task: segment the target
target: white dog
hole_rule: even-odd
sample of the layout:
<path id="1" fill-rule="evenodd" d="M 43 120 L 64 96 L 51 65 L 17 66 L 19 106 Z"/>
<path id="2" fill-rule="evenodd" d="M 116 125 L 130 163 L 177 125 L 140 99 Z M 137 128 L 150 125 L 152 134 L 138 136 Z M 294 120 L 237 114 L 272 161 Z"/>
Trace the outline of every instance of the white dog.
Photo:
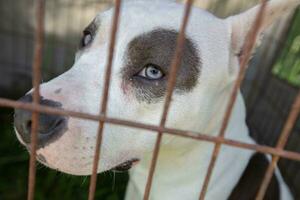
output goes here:
<path id="1" fill-rule="evenodd" d="M 177 38 L 184 11 L 184 5 L 169 1 L 125 1 L 122 5 L 113 68 L 108 107 L 108 116 L 157 125 L 160 121 L 171 61 L 173 57 Z M 181 65 L 179 69 L 171 108 L 166 127 L 200 132 L 210 135 L 218 135 L 230 94 L 239 69 L 238 59 L 246 36 L 256 17 L 258 6 L 244 13 L 224 19 L 220 19 L 201 9 L 193 8 L 186 33 L 186 40 Z M 65 109 L 98 114 L 104 79 L 104 74 L 107 58 L 113 8 L 97 15 L 93 21 L 85 30 L 74 66 L 70 70 L 56 78 L 41 85 L 41 104 Z M 213 144 L 173 136 L 164 135 L 150 197 L 153 200 L 194 200 L 198 198 L 212 153 Z M 38 159 L 44 164 L 51 168 L 74 175 L 89 175 L 92 171 L 93 160 L 98 122 L 72 118 L 67 118 L 42 114 L 40 117 Z M 126 196 L 126 200 L 140 200 L 143 196 L 153 149 L 157 134 L 151 131 L 106 124 L 104 132 L 100 163 L 98 173 L 111 169 L 122 170 L 129 169 L 133 163 L 137 164 L 130 172 L 130 180 Z M 264 156 L 256 155 L 251 151 L 223 146 L 207 192 L 206 200 L 239 199 L 253 199 L 261 182 L 266 167 L 268 163 Z M 250 143 L 255 143 L 250 137 L 245 122 L 245 107 L 241 94 L 239 94 L 226 132 L 228 138 Z M 300 4 L 300 0 L 272 0 L 268 4 L 260 34 L 283 13 L 290 11 Z M 31 112 L 15 110 L 15 124 L 17 136 L 23 145 L 28 146 L 30 141 Z M 277 182 L 275 176 L 267 193 L 266 199 L 278 199 L 287 200 L 293 198 L 282 179 L 277 172 Z M 27 103 L 32 101 L 31 92 L 20 100 Z"/>

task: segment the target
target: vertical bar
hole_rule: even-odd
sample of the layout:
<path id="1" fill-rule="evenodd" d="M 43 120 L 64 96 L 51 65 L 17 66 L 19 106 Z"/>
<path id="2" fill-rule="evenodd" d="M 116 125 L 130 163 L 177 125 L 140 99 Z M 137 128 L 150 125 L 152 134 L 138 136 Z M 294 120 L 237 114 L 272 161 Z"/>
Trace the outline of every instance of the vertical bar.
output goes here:
<path id="1" fill-rule="evenodd" d="M 276 147 L 277 150 L 283 150 L 286 144 L 299 115 L 300 111 L 300 90 L 292 106 L 287 120 L 284 126 L 284 127 L 277 144 Z M 272 161 L 269 165 L 264 177 L 263 181 L 261 185 L 258 193 L 256 197 L 256 200 L 263 200 L 264 197 L 269 184 L 272 178 L 275 169 L 280 158 L 281 157 L 277 155 L 273 155 L 272 157 Z"/>
<path id="2" fill-rule="evenodd" d="M 109 91 L 111 75 L 113 59 L 114 55 L 114 51 L 116 39 L 118 25 L 119 21 L 119 17 L 121 4 L 121 0 L 115 0 L 115 7 L 112 26 L 111 33 L 110 43 L 109 46 L 108 63 L 106 67 L 105 80 L 104 84 L 104 88 L 102 96 L 102 99 L 100 115 L 106 116 L 107 108 L 107 103 L 109 95 Z M 89 191 L 89 195 L 88 199 L 91 200 L 95 199 L 95 194 L 97 178 L 97 172 L 99 164 L 100 155 L 103 133 L 104 126 L 104 122 L 105 121 L 101 120 L 99 122 L 99 126 L 98 130 L 96 143 L 95 154 L 93 164 L 92 176 L 91 177 Z"/>
<path id="3" fill-rule="evenodd" d="M 181 61 L 183 50 L 185 39 L 185 33 L 192 6 L 193 0 L 187 0 L 185 8 L 183 21 L 180 30 L 177 40 L 177 45 L 176 47 L 174 59 L 172 61 L 167 87 L 167 93 L 162 116 L 160 124 L 160 126 L 162 129 L 165 125 L 170 106 L 174 88 L 176 83 L 176 75 Z M 156 166 L 158 156 L 160 148 L 160 144 L 162 139 L 162 136 L 163 132 L 158 132 L 158 133 L 153 154 L 150 168 L 146 185 L 144 195 L 144 200 L 148 200 L 150 195 L 151 186 L 152 186 L 153 177 Z"/>
<path id="4" fill-rule="evenodd" d="M 34 51 L 33 74 L 33 89 L 34 87 L 33 94 L 33 102 L 35 105 L 39 104 L 40 100 L 39 86 L 41 78 L 41 69 L 40 71 L 42 60 L 42 50 L 43 46 L 44 28 L 45 6 L 45 0 L 36 0 L 36 17 L 35 40 Z M 39 121 L 39 112 L 36 111 L 32 113 L 31 140 L 30 153 L 29 170 L 28 189 L 28 193 L 27 200 L 34 200 L 35 185 L 36 179 L 36 157 L 37 141 Z"/>
<path id="5" fill-rule="evenodd" d="M 227 107 L 223 120 L 220 131 L 219 136 L 224 138 L 228 123 L 229 122 L 233 107 L 234 106 L 239 89 L 244 78 L 247 67 L 248 62 L 250 59 L 252 50 L 255 44 L 259 31 L 260 27 L 262 24 L 264 17 L 264 11 L 267 5 L 267 1 L 263 0 L 259 11 L 257 15 L 254 23 L 245 40 L 245 42 L 242 50 L 242 54 L 239 59 L 240 67 L 238 76 L 233 88 Z M 204 200 L 213 171 L 215 164 L 221 148 L 221 143 L 217 142 L 214 148 L 212 156 L 202 188 L 199 199 Z"/>

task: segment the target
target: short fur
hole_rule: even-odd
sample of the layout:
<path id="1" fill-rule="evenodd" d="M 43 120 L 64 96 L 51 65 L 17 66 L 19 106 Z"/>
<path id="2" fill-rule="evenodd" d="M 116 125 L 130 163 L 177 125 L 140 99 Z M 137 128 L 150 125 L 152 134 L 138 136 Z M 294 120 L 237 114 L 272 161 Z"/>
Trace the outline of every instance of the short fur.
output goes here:
<path id="1" fill-rule="evenodd" d="M 184 130 L 194 131 L 212 135 L 218 134 L 230 94 L 239 69 L 238 57 L 247 34 L 256 17 L 259 7 L 255 7 L 244 13 L 224 19 L 219 19 L 208 12 L 197 8 L 193 8 L 186 32 L 187 44 L 187 52 L 184 56 L 182 64 L 182 79 L 179 74 L 178 88 L 183 88 L 185 92 L 175 92 L 166 126 Z M 131 78 L 127 75 L 128 59 L 128 54 L 131 54 L 130 43 L 138 38 L 153 34 L 158 30 L 168 30 L 169 36 L 162 41 L 167 51 L 169 46 L 176 47 L 164 40 L 172 39 L 173 44 L 180 27 L 184 10 L 184 5 L 169 1 L 123 1 L 114 58 L 107 116 L 141 122 L 158 126 L 161 116 L 165 93 L 163 89 L 157 88 L 154 82 L 147 88 L 140 83 L 130 84 Z M 99 100 L 103 91 L 104 73 L 107 62 L 113 8 L 97 15 L 92 24 L 92 42 L 87 46 L 80 49 L 76 56 L 74 66 L 68 71 L 54 79 L 41 85 L 41 94 L 45 99 L 49 99 L 62 104 L 62 108 L 66 109 L 95 114 L 99 113 Z M 194 200 L 198 198 L 211 156 L 213 144 L 164 134 L 150 197 L 151 200 Z M 126 200 L 142 200 L 149 169 L 152 153 L 156 138 L 156 132 L 106 124 L 104 132 L 100 164 L 97 172 L 103 172 L 132 159 L 140 159 L 139 163 L 130 171 L 130 180 L 127 190 Z M 91 175 L 98 123 L 93 121 L 70 118 L 67 125 L 68 129 L 63 135 L 43 148 L 39 148 L 37 153 L 44 164 L 51 168 L 74 175 Z M 220 200 L 227 199 L 245 171 L 253 152 L 223 145 L 206 196 L 206 200 Z M 226 132 L 226 137 L 249 143 L 255 143 L 249 136 L 245 120 L 245 108 L 242 96 L 239 92 Z M 268 3 L 264 22 L 260 34 L 282 14 L 293 9 L 299 4 L 300 0 L 273 0 Z M 279 181 L 281 200 L 290 200 L 291 196 L 284 182 L 278 175 Z M 143 55 L 145 51 L 142 44 L 140 53 L 136 48 L 134 54 Z M 163 59 L 159 59 L 169 65 L 171 55 Z M 153 54 L 154 63 L 163 52 Z M 139 97 L 147 94 L 148 101 L 141 101 Z M 16 134 L 22 143 L 26 145 L 18 133 Z M 167 74 L 169 66 L 165 66 Z M 137 87 L 140 87 L 137 95 Z"/>

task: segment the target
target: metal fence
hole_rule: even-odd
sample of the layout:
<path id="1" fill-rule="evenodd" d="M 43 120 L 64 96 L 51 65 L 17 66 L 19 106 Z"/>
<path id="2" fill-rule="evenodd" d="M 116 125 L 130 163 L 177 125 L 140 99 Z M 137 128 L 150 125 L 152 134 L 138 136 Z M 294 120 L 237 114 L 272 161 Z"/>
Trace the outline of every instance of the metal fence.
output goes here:
<path id="1" fill-rule="evenodd" d="M 124 119 L 111 118 L 106 114 L 112 66 L 112 62 L 114 57 L 114 48 L 115 44 L 121 5 L 121 0 L 116 0 L 113 20 L 111 30 L 111 36 L 109 46 L 108 63 L 106 67 L 104 86 L 101 102 L 101 109 L 99 115 L 95 115 L 67 110 L 61 110 L 39 105 L 40 100 L 39 87 L 41 79 L 41 70 L 45 9 L 45 0 L 36 0 L 37 5 L 36 10 L 36 22 L 33 65 L 33 85 L 34 89 L 33 96 L 33 103 L 23 103 L 2 98 L 0 98 L 0 107 L 10 107 L 28 110 L 33 112 L 32 117 L 31 150 L 28 186 L 28 200 L 34 200 L 36 163 L 37 133 L 40 113 L 45 113 L 97 121 L 99 122 L 99 127 L 97 136 L 92 175 L 90 182 L 89 196 L 89 200 L 94 199 L 97 179 L 97 171 L 99 162 L 103 131 L 103 129 L 106 123 L 149 130 L 157 132 L 157 136 L 144 195 L 144 200 L 149 199 L 153 177 L 160 148 L 161 141 L 164 134 L 168 134 L 198 140 L 210 142 L 215 144 L 213 153 L 202 188 L 199 188 L 199 199 L 204 199 L 211 176 L 222 145 L 226 145 L 238 148 L 242 148 L 272 155 L 272 162 L 270 163 L 256 198 L 258 200 L 262 200 L 264 196 L 276 166 L 280 158 L 285 158 L 293 160 L 300 161 L 300 153 L 284 150 L 284 148 L 300 111 L 300 95 L 299 91 L 295 98 L 282 131 L 275 147 L 260 145 L 249 144 L 225 138 L 225 133 L 235 100 L 245 74 L 247 65 L 258 34 L 258 31 L 264 18 L 264 11 L 266 7 L 266 0 L 262 2 L 260 10 L 244 44 L 242 54 L 240 58 L 240 70 L 232 91 L 223 120 L 222 126 L 218 136 L 211 136 L 200 133 L 179 130 L 165 127 L 166 121 L 171 103 L 171 100 L 176 79 L 176 72 L 182 56 L 182 50 L 184 43 L 185 32 L 191 9 L 193 0 L 187 0 L 185 8 L 184 15 L 177 41 L 177 45 L 174 58 L 171 65 L 170 77 L 168 81 L 166 97 L 164 105 L 163 112 L 159 126 L 155 126 Z"/>

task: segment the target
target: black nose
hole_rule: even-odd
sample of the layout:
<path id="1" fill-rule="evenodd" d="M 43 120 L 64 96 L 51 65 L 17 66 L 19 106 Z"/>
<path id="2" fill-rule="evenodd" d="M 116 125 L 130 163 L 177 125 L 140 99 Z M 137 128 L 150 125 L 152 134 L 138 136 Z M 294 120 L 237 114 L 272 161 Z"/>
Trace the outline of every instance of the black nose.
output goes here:
<path id="1" fill-rule="evenodd" d="M 56 140 L 60 136 L 61 136 L 66 129 L 66 119 L 65 117 L 40 113 L 39 117 L 38 136 L 38 146 L 41 147 Z M 25 144 L 30 144 L 31 136 L 32 113 L 29 111 L 19 109 L 15 109 L 14 121 L 14 125 L 19 135 L 22 139 Z M 61 108 L 62 104 L 61 103 L 46 99 L 43 99 L 41 96 L 40 104 L 46 106 L 57 108 Z M 33 100 L 31 93 L 21 98 L 19 101 L 26 103 L 31 103 Z"/>

